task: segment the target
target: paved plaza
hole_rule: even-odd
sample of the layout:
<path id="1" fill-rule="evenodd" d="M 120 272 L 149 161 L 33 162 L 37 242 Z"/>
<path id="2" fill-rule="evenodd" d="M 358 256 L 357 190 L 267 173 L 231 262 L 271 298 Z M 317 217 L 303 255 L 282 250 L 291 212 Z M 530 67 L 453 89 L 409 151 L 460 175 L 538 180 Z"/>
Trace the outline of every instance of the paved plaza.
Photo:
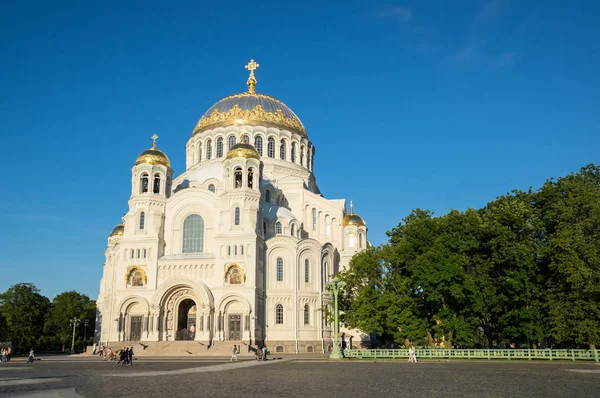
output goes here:
<path id="1" fill-rule="evenodd" d="M 104 362 L 91 357 L 67 358 L 46 357 L 28 366 L 21 357 L 0 367 L 0 397 L 138 397 L 245 397 L 249 396 L 276 397 L 409 397 L 547 397 L 555 396 L 590 397 L 600 396 L 600 365 L 588 362 L 455 361 L 421 362 L 412 365 L 401 361 L 330 361 L 319 356 L 298 358 L 291 356 L 262 362 L 246 359 L 231 363 L 227 359 L 147 358 L 135 361 L 133 367 L 118 366 L 113 362 Z"/>

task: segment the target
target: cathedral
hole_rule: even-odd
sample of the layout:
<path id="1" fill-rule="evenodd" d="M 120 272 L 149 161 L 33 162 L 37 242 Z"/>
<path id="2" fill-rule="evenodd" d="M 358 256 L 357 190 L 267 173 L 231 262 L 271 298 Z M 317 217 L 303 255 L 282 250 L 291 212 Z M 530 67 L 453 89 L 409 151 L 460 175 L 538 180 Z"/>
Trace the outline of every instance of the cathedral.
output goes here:
<path id="1" fill-rule="evenodd" d="M 256 92 L 255 70 L 260 66 L 252 59 L 248 65 L 247 91 L 221 99 L 202 115 L 186 144 L 186 170 L 176 177 L 167 155 L 157 147 L 155 134 L 153 145 L 138 156 L 132 168 L 131 193 L 123 223 L 116 226 L 109 235 L 97 306 L 97 340 L 104 343 L 194 340 L 207 347 L 223 342 L 251 345 L 266 344 L 279 352 L 299 353 L 328 351 L 334 339 L 330 315 L 332 296 L 325 288 L 329 278 L 349 265 L 351 257 L 368 246 L 366 222 L 342 199 L 327 199 L 319 192 L 313 168 L 316 151 L 303 124 L 293 111 L 276 98 Z"/>

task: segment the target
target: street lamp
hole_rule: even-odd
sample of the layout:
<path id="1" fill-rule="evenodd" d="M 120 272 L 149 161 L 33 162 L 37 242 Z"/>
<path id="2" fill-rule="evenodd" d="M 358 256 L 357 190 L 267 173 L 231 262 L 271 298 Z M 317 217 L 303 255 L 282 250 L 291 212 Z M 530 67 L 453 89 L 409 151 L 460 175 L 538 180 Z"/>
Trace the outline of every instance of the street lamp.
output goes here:
<path id="1" fill-rule="evenodd" d="M 336 275 L 331 281 L 327 282 L 326 287 L 327 290 L 332 292 L 334 296 L 334 341 L 333 348 L 331 353 L 330 358 L 335 359 L 340 359 L 344 357 L 337 342 L 339 332 L 338 311 L 338 297 L 339 291 L 345 289 L 346 283 L 340 280 L 340 278 Z"/>
<path id="2" fill-rule="evenodd" d="M 89 325 L 89 321 L 90 320 L 86 319 L 84 321 L 84 334 L 83 351 L 85 352 L 86 345 L 87 333 L 87 328 Z"/>
<path id="3" fill-rule="evenodd" d="M 74 325 L 73 326 L 72 344 L 71 349 L 71 353 L 75 353 L 74 346 L 75 333 L 75 329 L 79 324 L 80 320 L 75 317 L 74 318 L 69 320 L 70 324 Z"/>

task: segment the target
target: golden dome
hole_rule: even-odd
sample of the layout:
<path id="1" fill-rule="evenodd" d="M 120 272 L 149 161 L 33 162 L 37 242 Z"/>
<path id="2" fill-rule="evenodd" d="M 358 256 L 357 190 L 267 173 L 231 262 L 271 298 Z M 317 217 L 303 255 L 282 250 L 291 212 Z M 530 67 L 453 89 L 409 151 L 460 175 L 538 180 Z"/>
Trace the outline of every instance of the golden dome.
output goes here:
<path id="1" fill-rule="evenodd" d="M 303 137 L 307 136 L 305 128 L 294 112 L 282 102 L 272 96 L 256 93 L 255 88 L 257 82 L 254 76 L 254 70 L 260 66 L 252 60 L 246 67 L 251 73 L 247 82 L 248 86 L 248 91 L 223 98 L 205 112 L 194 129 L 193 135 L 208 129 L 218 127 L 240 125 L 259 125 L 269 127 L 276 127 L 296 132 Z"/>
<path id="2" fill-rule="evenodd" d="M 350 205 L 350 213 L 346 214 L 343 219 L 343 227 L 350 226 L 362 226 L 366 227 L 366 224 L 364 220 L 358 215 L 353 213 L 353 205 L 351 200 Z"/>
<path id="3" fill-rule="evenodd" d="M 344 217 L 343 221 L 343 225 L 344 227 L 352 225 L 357 226 L 363 226 L 367 227 L 365 222 L 359 215 L 355 214 L 346 214 Z"/>
<path id="4" fill-rule="evenodd" d="M 249 159 L 249 158 L 260 159 L 259 154 L 255 147 L 248 143 L 244 142 L 240 142 L 232 147 L 228 152 L 225 159 L 231 159 L 237 157 L 243 157 Z"/>
<path id="5" fill-rule="evenodd" d="M 139 155 L 136 161 L 135 165 L 144 164 L 142 163 L 154 165 L 158 164 L 170 167 L 170 163 L 169 159 L 165 153 L 160 150 L 156 148 L 156 140 L 158 137 L 155 133 L 152 137 L 154 141 L 152 147 L 146 150 Z"/>
<path id="6" fill-rule="evenodd" d="M 122 236 L 124 232 L 124 224 L 119 224 L 113 229 L 109 236 L 109 237 L 116 236 Z"/>

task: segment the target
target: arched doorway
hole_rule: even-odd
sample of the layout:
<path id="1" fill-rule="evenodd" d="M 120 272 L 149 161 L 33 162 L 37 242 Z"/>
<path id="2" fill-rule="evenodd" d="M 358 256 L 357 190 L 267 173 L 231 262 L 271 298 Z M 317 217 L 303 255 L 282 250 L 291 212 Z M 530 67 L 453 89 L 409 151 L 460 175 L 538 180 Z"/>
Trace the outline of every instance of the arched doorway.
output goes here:
<path id="1" fill-rule="evenodd" d="M 196 320 L 197 310 L 195 302 L 191 299 L 184 299 L 179 303 L 177 311 L 177 317 L 176 340 L 194 340 L 196 329 Z"/>

